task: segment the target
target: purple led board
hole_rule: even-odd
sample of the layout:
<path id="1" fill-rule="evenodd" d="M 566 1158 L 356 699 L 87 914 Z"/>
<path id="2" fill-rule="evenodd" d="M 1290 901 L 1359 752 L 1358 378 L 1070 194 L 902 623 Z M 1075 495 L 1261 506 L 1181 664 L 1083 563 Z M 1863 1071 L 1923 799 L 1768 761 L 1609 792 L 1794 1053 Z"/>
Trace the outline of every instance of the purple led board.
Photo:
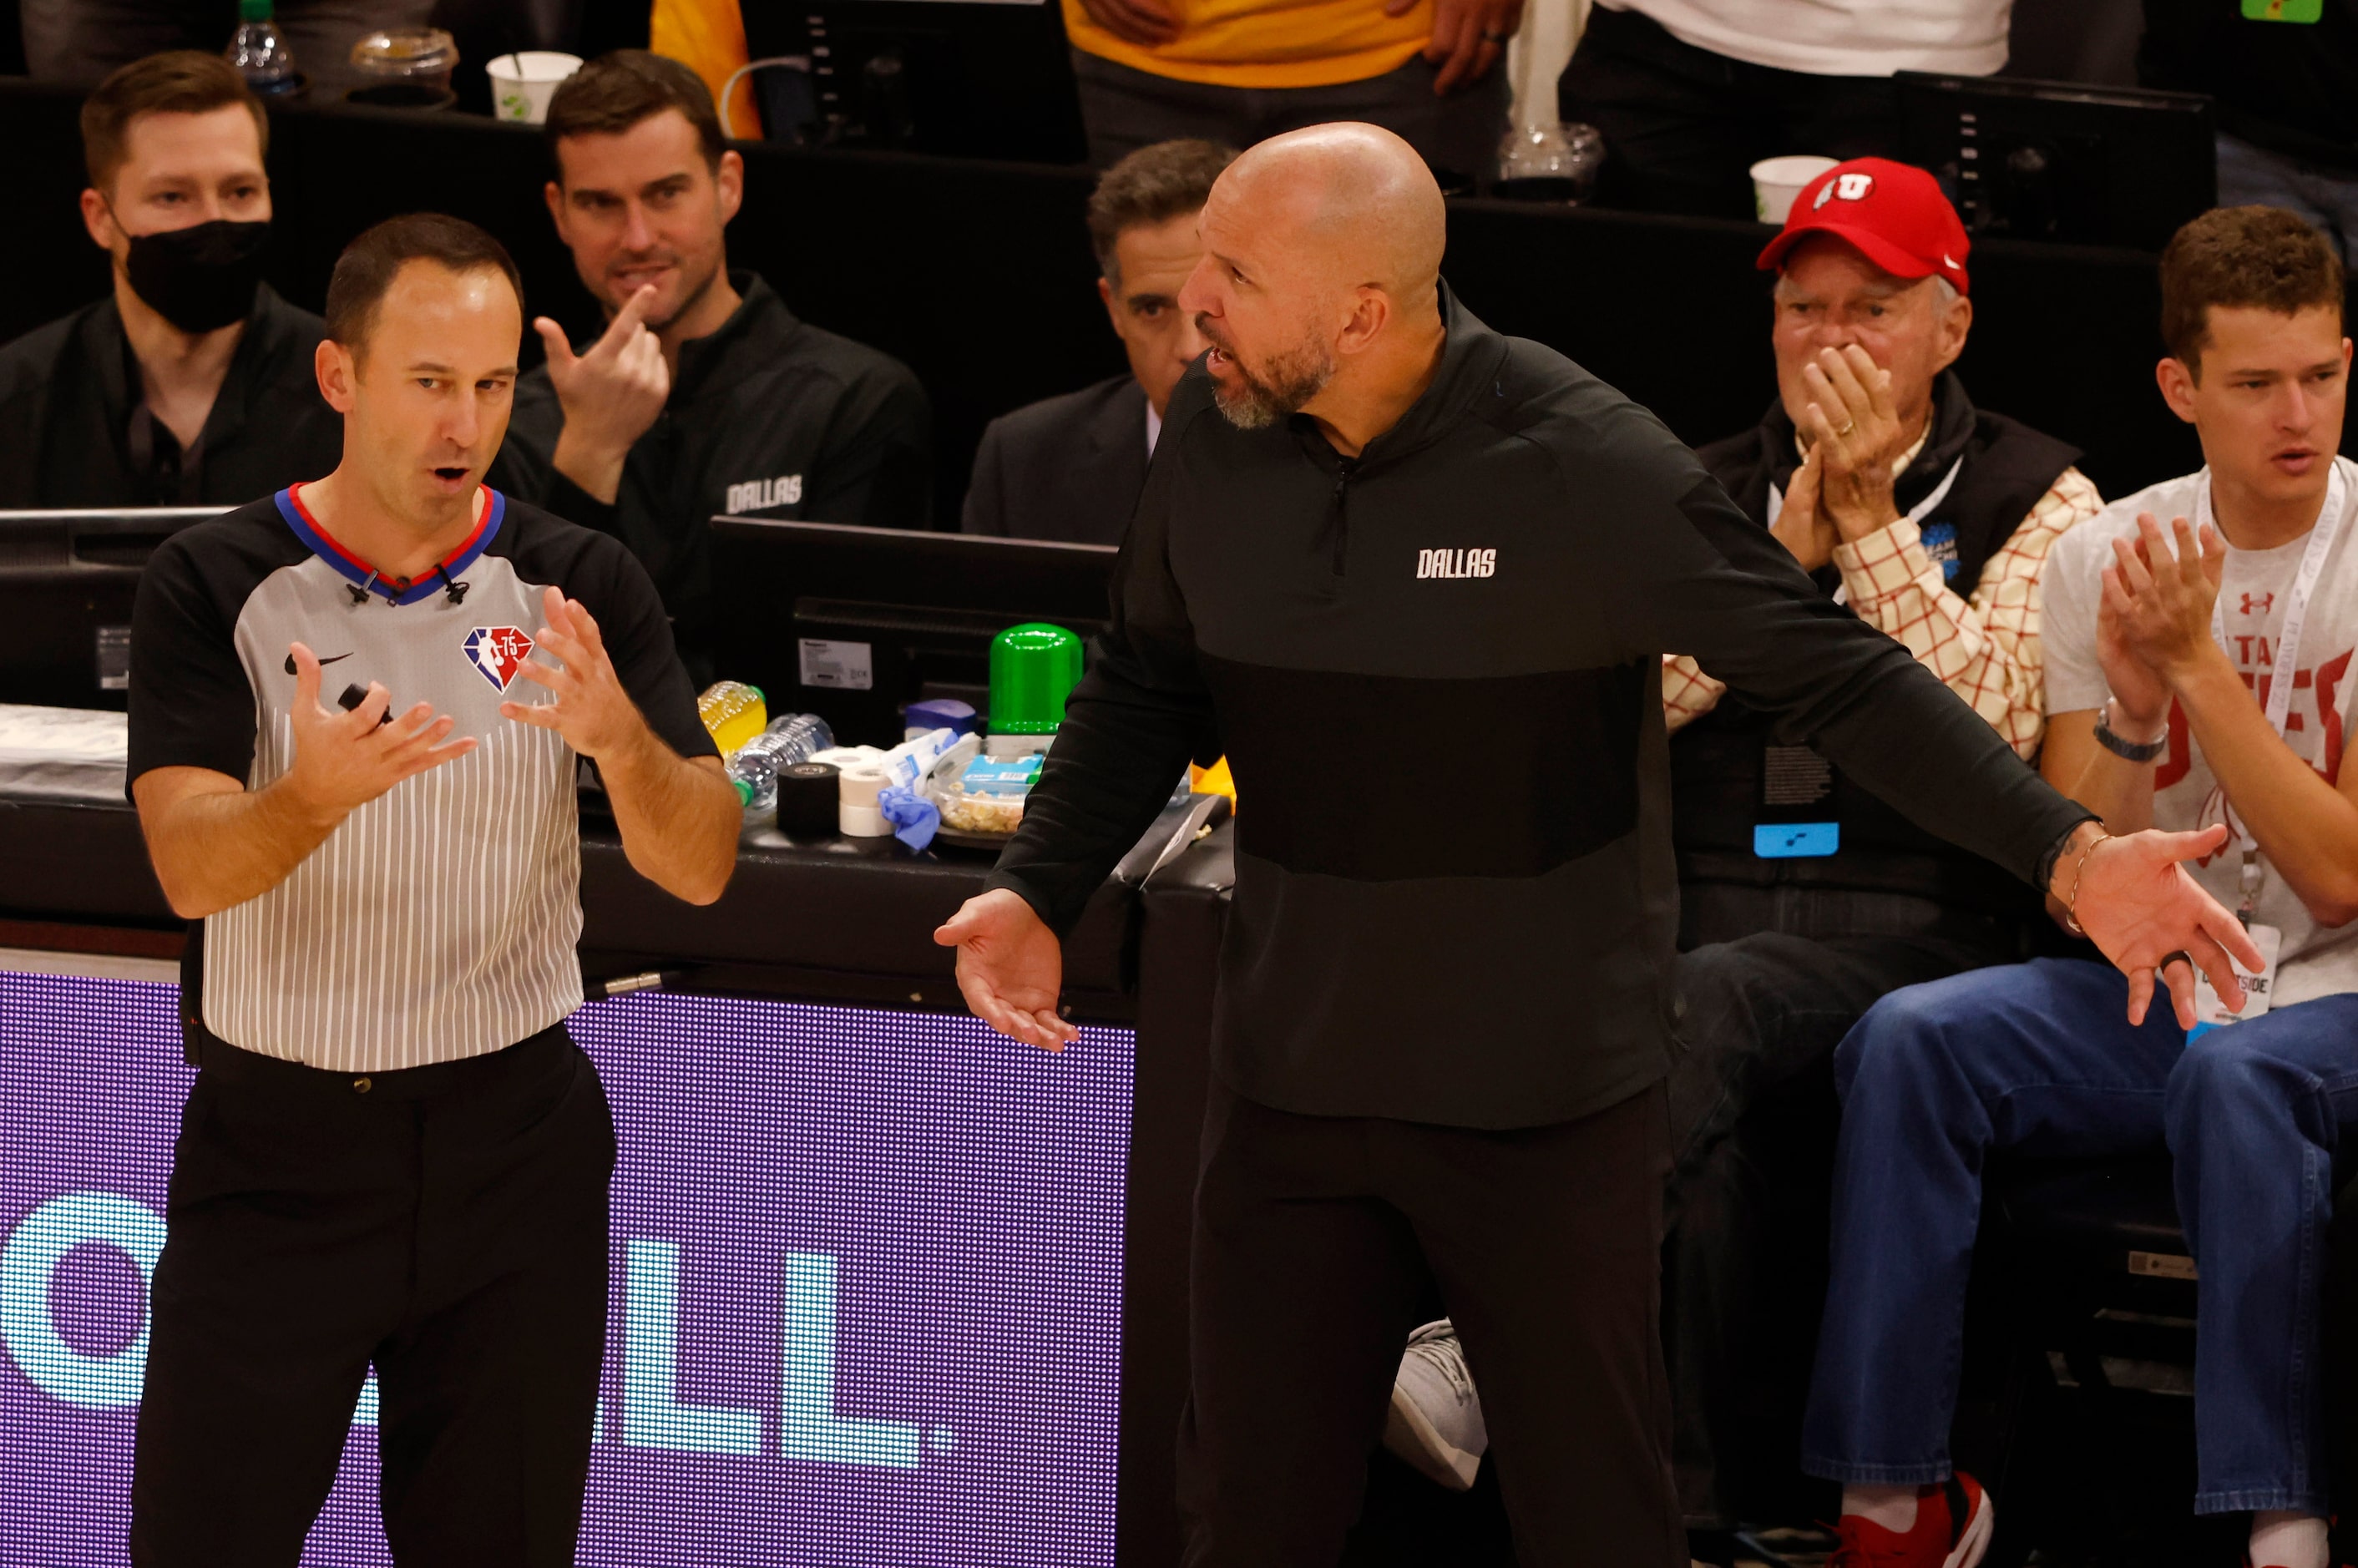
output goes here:
<path id="1" fill-rule="evenodd" d="M 644 992 L 582 1010 L 570 1026 L 602 1074 L 619 1124 L 611 1329 L 580 1559 L 584 1564 L 1105 1565 L 1113 1560 L 1122 1203 L 1134 1042 L 1127 1032 L 1096 1029 L 1055 1058 L 1010 1044 L 967 1018 Z M 159 984 L 0 972 L 0 1563 L 79 1567 L 124 1562 L 133 1433 L 146 1336 L 145 1280 L 164 1238 L 163 1197 L 184 1089 L 174 988 Z M 363 1393 L 338 1480 L 303 1561 L 337 1567 L 389 1563 L 374 1508 L 373 1384 Z"/>

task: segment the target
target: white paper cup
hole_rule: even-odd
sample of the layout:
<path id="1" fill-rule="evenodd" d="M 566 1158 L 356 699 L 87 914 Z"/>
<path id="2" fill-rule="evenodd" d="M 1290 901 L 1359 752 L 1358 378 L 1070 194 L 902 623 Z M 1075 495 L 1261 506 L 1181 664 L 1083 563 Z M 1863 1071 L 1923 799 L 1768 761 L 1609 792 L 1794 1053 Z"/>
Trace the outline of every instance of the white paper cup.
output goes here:
<path id="1" fill-rule="evenodd" d="M 1757 215 L 1762 222 L 1781 226 L 1786 222 L 1793 201 L 1812 180 L 1837 165 L 1838 159 L 1816 155 L 1789 155 L 1764 159 L 1752 165 L 1749 171 L 1755 187 Z"/>
<path id="2" fill-rule="evenodd" d="M 552 96 L 559 83 L 579 70 L 584 62 L 579 56 L 557 51 L 525 51 L 494 57 L 485 67 L 492 84 L 494 116 L 500 120 L 540 124 L 545 122 Z"/>

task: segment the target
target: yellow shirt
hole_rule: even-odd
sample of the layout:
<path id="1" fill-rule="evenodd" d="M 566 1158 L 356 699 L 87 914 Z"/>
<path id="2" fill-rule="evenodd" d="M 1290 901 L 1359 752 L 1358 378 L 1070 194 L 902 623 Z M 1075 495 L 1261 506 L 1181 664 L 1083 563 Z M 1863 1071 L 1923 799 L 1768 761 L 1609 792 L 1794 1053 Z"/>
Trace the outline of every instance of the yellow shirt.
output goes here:
<path id="1" fill-rule="evenodd" d="M 1384 0 L 1166 0 L 1181 22 L 1178 38 L 1167 45 L 1146 49 L 1120 38 L 1095 24 L 1078 0 L 1062 0 L 1069 40 L 1081 50 L 1143 72 L 1197 83 L 1250 89 L 1325 86 L 1367 80 L 1397 70 L 1425 47 L 1432 34 L 1433 0 L 1422 0 L 1400 17 L 1384 15 Z"/>

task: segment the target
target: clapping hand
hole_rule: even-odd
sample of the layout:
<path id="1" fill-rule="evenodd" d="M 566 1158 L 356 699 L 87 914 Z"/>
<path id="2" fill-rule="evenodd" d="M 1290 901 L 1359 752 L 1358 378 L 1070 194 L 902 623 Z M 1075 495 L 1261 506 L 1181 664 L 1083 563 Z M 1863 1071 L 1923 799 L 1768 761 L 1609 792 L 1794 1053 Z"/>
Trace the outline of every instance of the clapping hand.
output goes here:
<path id="1" fill-rule="evenodd" d="M 1801 427 L 1811 452 L 1823 456 L 1823 473 L 1820 503 L 1844 541 L 1855 543 L 1900 518 L 1894 493 L 1897 463 L 1910 439 L 1891 400 L 1891 373 L 1877 366 L 1866 350 L 1854 343 L 1841 350 L 1824 349 L 1801 373 L 1812 400 L 1805 406 Z"/>
<path id="2" fill-rule="evenodd" d="M 1772 536 L 1786 546 L 1805 572 L 1814 573 L 1829 564 L 1838 536 L 1821 503 L 1823 467 L 1819 449 L 1813 446 L 1807 450 L 1784 493 L 1777 519 L 1771 528 Z"/>
<path id="3" fill-rule="evenodd" d="M 2138 515 L 2139 538 L 2135 544 L 2117 538 L 2111 543 L 2115 561 L 2103 572 L 2104 600 L 2123 647 L 2164 680 L 2173 679 L 2207 655 L 2220 653 L 2212 636 L 2212 617 L 2223 571 L 2226 548 L 2213 527 L 2205 524 L 2199 536 L 2186 517 L 2172 519 L 2175 549 L 2153 514 Z"/>

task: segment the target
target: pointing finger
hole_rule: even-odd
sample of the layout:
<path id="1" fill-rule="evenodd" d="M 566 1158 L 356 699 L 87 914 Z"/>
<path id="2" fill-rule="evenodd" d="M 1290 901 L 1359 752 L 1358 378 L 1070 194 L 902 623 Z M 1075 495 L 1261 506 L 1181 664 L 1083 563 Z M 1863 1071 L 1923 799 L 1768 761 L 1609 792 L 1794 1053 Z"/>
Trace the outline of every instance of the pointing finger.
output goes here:
<path id="1" fill-rule="evenodd" d="M 568 368 L 578 360 L 569 342 L 558 323 L 546 316 L 534 319 L 534 328 L 544 342 L 546 354 L 552 366 Z"/>
<path id="2" fill-rule="evenodd" d="M 637 289 L 617 312 L 601 341 L 614 343 L 618 348 L 633 341 L 644 325 L 644 319 L 657 293 L 654 284 L 647 284 Z"/>

